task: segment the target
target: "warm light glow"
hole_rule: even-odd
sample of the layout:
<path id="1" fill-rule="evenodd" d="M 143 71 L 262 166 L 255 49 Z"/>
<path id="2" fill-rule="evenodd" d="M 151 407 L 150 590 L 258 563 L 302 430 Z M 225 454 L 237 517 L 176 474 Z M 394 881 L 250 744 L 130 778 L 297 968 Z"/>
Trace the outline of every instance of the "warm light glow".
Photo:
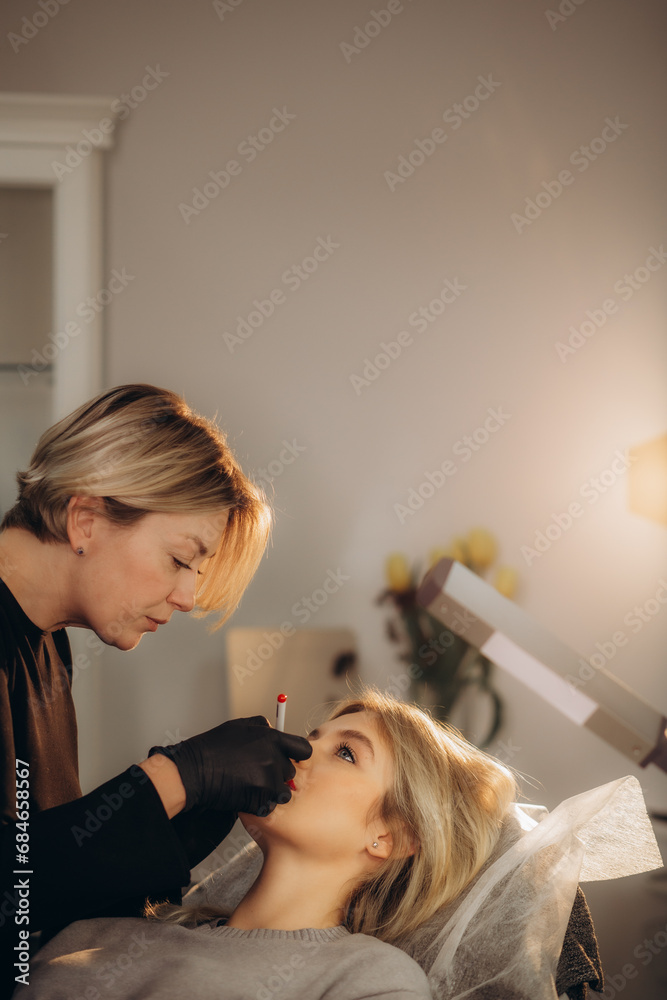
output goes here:
<path id="1" fill-rule="evenodd" d="M 629 470 L 629 488 L 628 506 L 632 512 L 667 525 L 667 433 L 656 439 L 636 447 L 631 452 L 632 463 Z"/>

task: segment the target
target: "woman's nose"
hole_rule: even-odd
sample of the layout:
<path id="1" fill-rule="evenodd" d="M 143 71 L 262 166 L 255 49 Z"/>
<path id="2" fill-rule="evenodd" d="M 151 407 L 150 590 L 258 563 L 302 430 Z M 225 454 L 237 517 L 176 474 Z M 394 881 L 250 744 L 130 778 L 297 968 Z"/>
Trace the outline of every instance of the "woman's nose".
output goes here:
<path id="1" fill-rule="evenodd" d="M 315 752 L 315 749 L 313 745 L 313 753 L 310 758 L 306 759 L 307 760 L 292 761 L 298 773 L 299 771 L 307 769 L 311 766 Z"/>
<path id="2" fill-rule="evenodd" d="M 183 574 L 183 579 L 179 580 L 178 584 L 171 593 L 167 599 L 168 603 L 175 605 L 177 609 L 186 612 L 192 611 L 195 604 L 195 595 L 196 579 L 187 580 L 186 574 Z"/>

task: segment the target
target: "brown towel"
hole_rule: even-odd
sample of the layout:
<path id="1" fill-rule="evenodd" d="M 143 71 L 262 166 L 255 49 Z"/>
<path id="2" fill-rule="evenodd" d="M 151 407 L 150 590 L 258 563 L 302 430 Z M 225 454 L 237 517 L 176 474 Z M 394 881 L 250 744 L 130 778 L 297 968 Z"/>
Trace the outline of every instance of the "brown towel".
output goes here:
<path id="1" fill-rule="evenodd" d="M 582 890 L 578 886 L 557 969 L 556 988 L 559 996 L 565 993 L 573 1000 L 585 1000 L 587 993 L 587 983 L 593 989 L 601 992 L 604 988 L 604 979 L 592 917 Z"/>

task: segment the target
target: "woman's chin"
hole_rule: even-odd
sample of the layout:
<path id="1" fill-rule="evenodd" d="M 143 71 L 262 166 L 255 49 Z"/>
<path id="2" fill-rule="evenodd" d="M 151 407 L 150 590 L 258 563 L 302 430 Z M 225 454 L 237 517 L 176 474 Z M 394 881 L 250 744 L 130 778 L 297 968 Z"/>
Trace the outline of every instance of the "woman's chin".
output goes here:
<path id="1" fill-rule="evenodd" d="M 135 649 L 145 633 L 137 629 L 126 628 L 121 631 L 100 629 L 94 628 L 96 634 L 106 645 L 114 647 L 122 651 L 129 651 Z"/>
<path id="2" fill-rule="evenodd" d="M 282 825 L 281 820 L 281 814 L 284 814 L 285 806 L 278 805 L 267 816 L 259 816 L 247 813 L 239 813 L 238 817 L 249 836 L 263 849 L 263 842 L 271 838 L 275 835 L 280 835 Z"/>

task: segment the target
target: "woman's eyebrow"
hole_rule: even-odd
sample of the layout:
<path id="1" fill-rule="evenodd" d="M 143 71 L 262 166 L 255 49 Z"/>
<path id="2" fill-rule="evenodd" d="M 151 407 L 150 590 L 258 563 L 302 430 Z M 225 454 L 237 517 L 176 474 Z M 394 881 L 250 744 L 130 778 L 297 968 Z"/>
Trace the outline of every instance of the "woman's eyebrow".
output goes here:
<path id="1" fill-rule="evenodd" d="M 208 552 L 207 548 L 199 536 L 195 535 L 188 535 L 186 539 L 194 541 L 197 545 L 201 556 L 206 556 Z"/>
<path id="2" fill-rule="evenodd" d="M 210 554 L 205 544 L 198 535 L 187 535 L 185 536 L 188 541 L 193 541 L 197 546 L 199 551 L 199 555 L 207 558 L 211 558 L 217 554 L 217 550 Z"/>
<path id="3" fill-rule="evenodd" d="M 351 729 L 346 729 L 341 731 L 336 731 L 334 735 L 338 738 L 353 740 L 360 743 L 369 753 L 372 759 L 375 760 L 374 746 L 370 738 L 360 731 Z M 321 735 L 319 729 L 314 729 L 308 735 L 308 739 L 317 740 Z"/>

